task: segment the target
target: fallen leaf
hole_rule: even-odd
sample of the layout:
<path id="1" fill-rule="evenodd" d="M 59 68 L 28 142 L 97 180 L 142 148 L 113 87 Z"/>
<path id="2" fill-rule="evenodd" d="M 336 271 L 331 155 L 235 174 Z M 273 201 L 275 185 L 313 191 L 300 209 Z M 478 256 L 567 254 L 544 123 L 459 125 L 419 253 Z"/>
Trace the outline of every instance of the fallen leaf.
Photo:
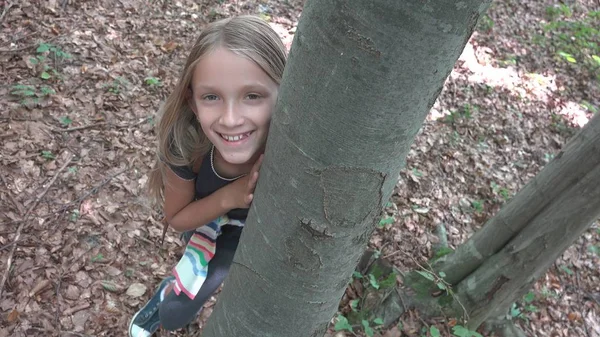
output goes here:
<path id="1" fill-rule="evenodd" d="M 581 319 L 581 317 L 579 313 L 574 312 L 570 312 L 568 315 L 568 319 L 571 321 L 577 321 Z"/>
<path id="2" fill-rule="evenodd" d="M 11 323 L 17 320 L 19 316 L 19 312 L 15 309 L 13 309 L 8 315 L 7 320 L 10 324 Z"/>
<path id="3" fill-rule="evenodd" d="M 176 49 L 178 45 L 176 42 L 172 41 L 171 41 L 162 45 L 161 48 L 163 51 L 171 53 L 172 51 Z"/>
<path id="4" fill-rule="evenodd" d="M 398 328 L 397 325 L 386 332 L 382 337 L 400 337 L 402 336 L 401 332 Z"/>
<path id="5" fill-rule="evenodd" d="M 126 292 L 128 296 L 136 298 L 141 296 L 146 292 L 147 288 L 146 286 L 140 283 L 134 283 L 129 286 L 129 287 Z"/>

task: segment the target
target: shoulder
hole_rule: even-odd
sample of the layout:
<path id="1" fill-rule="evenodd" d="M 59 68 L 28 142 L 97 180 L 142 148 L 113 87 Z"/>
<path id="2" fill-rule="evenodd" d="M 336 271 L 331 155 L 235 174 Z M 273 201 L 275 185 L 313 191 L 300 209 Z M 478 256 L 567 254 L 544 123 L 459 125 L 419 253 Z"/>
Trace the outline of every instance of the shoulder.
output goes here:
<path id="1" fill-rule="evenodd" d="M 172 164 L 165 161 L 163 162 L 172 172 L 180 178 L 184 180 L 194 180 L 197 176 L 202 162 L 202 158 L 198 158 L 189 165 L 181 166 Z"/>

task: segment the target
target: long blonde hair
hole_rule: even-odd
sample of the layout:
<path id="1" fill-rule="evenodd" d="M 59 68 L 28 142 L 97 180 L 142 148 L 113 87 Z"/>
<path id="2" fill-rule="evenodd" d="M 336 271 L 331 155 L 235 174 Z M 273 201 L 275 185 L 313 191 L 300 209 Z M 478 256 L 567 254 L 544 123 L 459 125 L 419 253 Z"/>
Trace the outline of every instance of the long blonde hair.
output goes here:
<path id="1" fill-rule="evenodd" d="M 245 15 L 225 19 L 208 24 L 202 31 L 193 46 L 182 71 L 178 82 L 159 113 L 162 117 L 158 123 L 157 132 L 158 145 L 156 162 L 149 176 L 148 185 L 151 201 L 156 204 L 162 204 L 164 196 L 164 181 L 166 165 L 181 166 L 191 166 L 195 160 L 207 153 L 211 146 L 210 141 L 205 137 L 194 113 L 189 107 L 187 102 L 190 85 L 195 67 L 202 57 L 219 47 L 223 47 L 239 55 L 254 61 L 275 83 L 280 84 L 286 60 L 285 47 L 276 32 L 263 20 L 254 16 Z"/>

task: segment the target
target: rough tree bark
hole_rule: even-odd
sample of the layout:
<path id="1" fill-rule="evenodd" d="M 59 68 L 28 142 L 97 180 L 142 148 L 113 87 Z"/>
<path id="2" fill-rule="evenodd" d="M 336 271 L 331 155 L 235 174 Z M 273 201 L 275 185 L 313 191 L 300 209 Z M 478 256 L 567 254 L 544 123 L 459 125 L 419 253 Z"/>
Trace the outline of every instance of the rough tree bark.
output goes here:
<path id="1" fill-rule="evenodd" d="M 230 273 L 215 309 L 203 333 L 204 337 L 269 336 L 322 336 L 375 227 L 384 204 L 388 201 L 413 139 L 475 27 L 478 18 L 488 7 L 490 0 L 441 1 L 403 0 L 348 0 L 314 1 L 308 0 L 293 42 L 268 140 L 265 160 L 246 227 Z"/>

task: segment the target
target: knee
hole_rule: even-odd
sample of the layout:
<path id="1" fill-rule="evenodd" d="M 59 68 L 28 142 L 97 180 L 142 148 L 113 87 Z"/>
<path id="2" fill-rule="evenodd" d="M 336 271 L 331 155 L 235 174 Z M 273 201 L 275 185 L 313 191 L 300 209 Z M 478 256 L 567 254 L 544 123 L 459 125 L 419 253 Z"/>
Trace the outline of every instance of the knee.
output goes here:
<path id="1" fill-rule="evenodd" d="M 190 323 L 194 319 L 194 315 L 189 313 L 183 305 L 177 301 L 169 301 L 165 300 L 160 304 L 159 309 L 159 315 L 161 327 L 166 330 L 171 331 L 177 330 L 183 328 Z"/>

